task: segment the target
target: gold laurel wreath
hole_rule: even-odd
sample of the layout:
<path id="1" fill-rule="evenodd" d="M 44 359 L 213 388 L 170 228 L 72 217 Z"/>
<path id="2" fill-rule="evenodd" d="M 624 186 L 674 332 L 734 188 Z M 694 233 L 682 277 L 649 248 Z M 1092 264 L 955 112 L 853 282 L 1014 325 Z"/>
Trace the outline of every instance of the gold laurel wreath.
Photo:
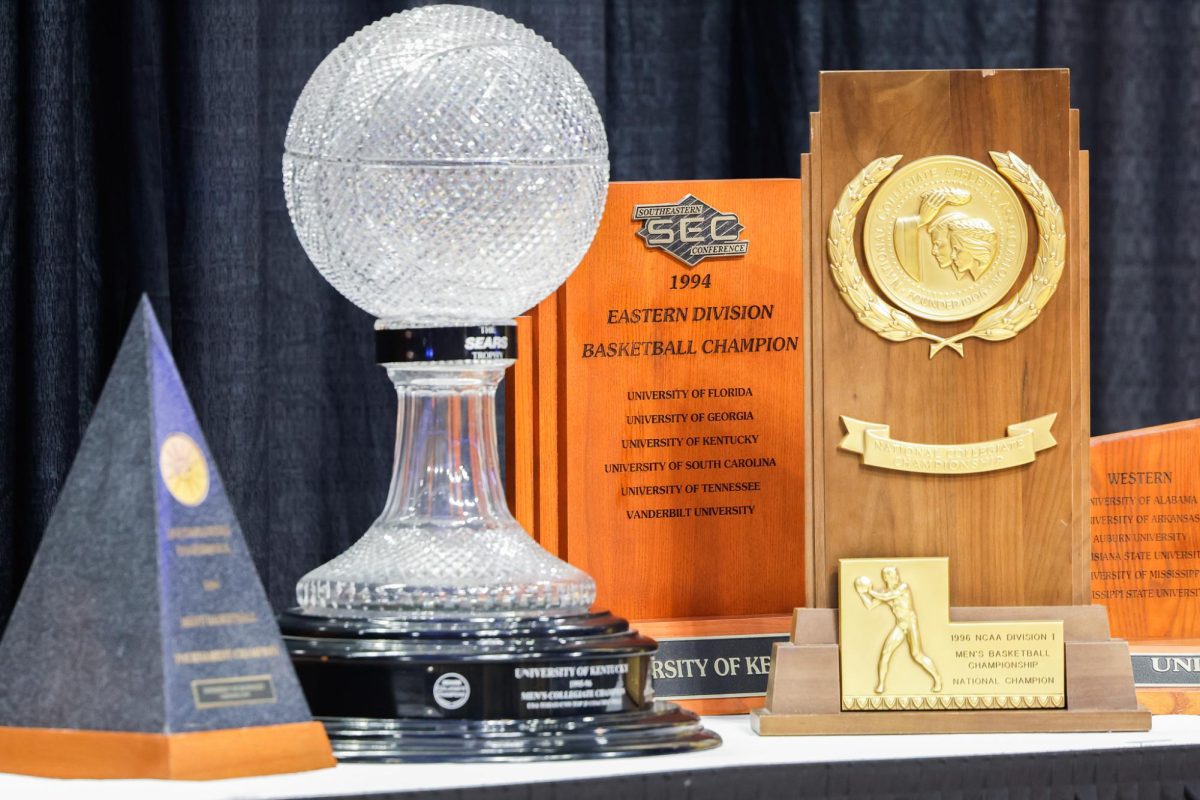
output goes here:
<path id="1" fill-rule="evenodd" d="M 929 359 L 947 347 L 964 356 L 962 340 L 973 337 L 989 341 L 1003 341 L 1014 337 L 1035 320 L 1056 290 L 1065 264 L 1065 231 L 1062 211 L 1045 183 L 1030 166 L 1012 152 L 1002 153 L 992 151 L 990 155 L 997 168 L 1020 192 L 1034 212 L 1039 232 L 1039 246 L 1033 270 L 1021 289 L 1009 302 L 984 312 L 968 330 L 950 337 L 941 337 L 923 330 L 910 315 L 884 302 L 865 279 L 855 253 L 854 234 L 858 212 L 877 187 L 891 174 L 902 155 L 879 158 L 868 164 L 845 188 L 831 215 L 827 244 L 832 274 L 843 298 L 860 323 L 888 341 L 901 342 L 917 338 L 931 340 Z"/>

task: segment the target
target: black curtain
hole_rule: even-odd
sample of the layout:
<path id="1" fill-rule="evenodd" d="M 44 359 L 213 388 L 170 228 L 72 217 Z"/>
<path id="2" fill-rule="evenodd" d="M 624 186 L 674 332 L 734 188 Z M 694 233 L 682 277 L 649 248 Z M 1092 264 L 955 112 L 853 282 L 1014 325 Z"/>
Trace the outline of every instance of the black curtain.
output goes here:
<path id="1" fill-rule="evenodd" d="M 334 292 L 310 266 L 291 230 L 281 190 L 280 156 L 288 117 L 307 76 L 333 47 L 362 26 L 409 4 L 379 0 L 0 0 L 0 560 L 0 621 L 11 608 L 138 297 L 147 292 L 162 322 L 269 593 L 278 608 L 288 604 L 296 577 L 351 544 L 382 506 L 392 447 L 394 396 L 373 358 L 370 319 Z M 1099 433 L 1200 416 L 1200 4 L 1167 0 L 827 0 L 490 1 L 478 3 L 526 23 L 558 46 L 583 74 L 607 119 L 614 180 L 797 176 L 819 69 L 1069 66 L 1084 146 L 1092 151 L 1092 320 L 1093 428 Z"/>

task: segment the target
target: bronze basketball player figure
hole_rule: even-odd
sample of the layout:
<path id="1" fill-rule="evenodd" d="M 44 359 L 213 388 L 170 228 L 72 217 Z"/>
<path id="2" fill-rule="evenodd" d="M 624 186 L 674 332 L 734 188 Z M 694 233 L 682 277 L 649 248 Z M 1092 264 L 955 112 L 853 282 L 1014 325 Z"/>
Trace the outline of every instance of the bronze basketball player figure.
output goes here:
<path id="1" fill-rule="evenodd" d="M 895 625 L 883 643 L 878 664 L 878 681 L 874 691 L 878 694 L 884 693 L 887 673 L 891 659 L 896 649 L 907 639 L 912 659 L 930 674 L 933 680 L 933 692 L 941 692 L 941 678 L 934 662 L 922 649 L 917 615 L 913 603 L 912 592 L 908 584 L 901 581 L 897 567 L 887 566 L 881 570 L 885 588 L 876 589 L 868 577 L 864 576 L 855 579 L 855 589 L 869 611 L 884 603 L 890 608 L 895 618 Z"/>

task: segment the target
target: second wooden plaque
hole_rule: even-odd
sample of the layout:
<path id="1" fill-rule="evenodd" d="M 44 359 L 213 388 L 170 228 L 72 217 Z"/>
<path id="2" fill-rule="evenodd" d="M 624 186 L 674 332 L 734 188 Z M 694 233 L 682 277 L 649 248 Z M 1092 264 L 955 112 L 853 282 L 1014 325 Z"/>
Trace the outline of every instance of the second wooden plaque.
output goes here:
<path id="1" fill-rule="evenodd" d="M 524 326 L 523 353 L 535 354 L 513 374 L 510 455 L 515 485 L 535 488 L 513 498 L 514 510 L 544 546 L 587 571 L 598 583 L 598 603 L 634 620 L 671 644 L 662 668 L 684 697 L 704 697 L 703 711 L 742 711 L 765 691 L 769 641 L 785 634 L 792 609 L 804 601 L 803 374 L 800 181 L 793 180 L 613 183 L 598 234 L 586 258 L 560 291 L 538 307 Z"/>

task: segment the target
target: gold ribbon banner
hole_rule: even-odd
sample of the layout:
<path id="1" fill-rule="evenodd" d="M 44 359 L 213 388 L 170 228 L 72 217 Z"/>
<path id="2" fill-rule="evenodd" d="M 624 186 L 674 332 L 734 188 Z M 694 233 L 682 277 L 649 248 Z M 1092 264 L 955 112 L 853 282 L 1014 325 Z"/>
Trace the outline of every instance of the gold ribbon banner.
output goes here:
<path id="1" fill-rule="evenodd" d="M 1056 446 L 1056 442 L 1050 430 L 1058 414 L 1051 414 L 1010 425 L 1004 438 L 967 444 L 930 444 L 906 442 L 890 438 L 890 426 L 841 416 L 847 434 L 839 444 L 839 448 L 861 454 L 865 465 L 900 471 L 933 474 L 971 474 L 1004 469 L 1033 462 L 1037 452 Z"/>

